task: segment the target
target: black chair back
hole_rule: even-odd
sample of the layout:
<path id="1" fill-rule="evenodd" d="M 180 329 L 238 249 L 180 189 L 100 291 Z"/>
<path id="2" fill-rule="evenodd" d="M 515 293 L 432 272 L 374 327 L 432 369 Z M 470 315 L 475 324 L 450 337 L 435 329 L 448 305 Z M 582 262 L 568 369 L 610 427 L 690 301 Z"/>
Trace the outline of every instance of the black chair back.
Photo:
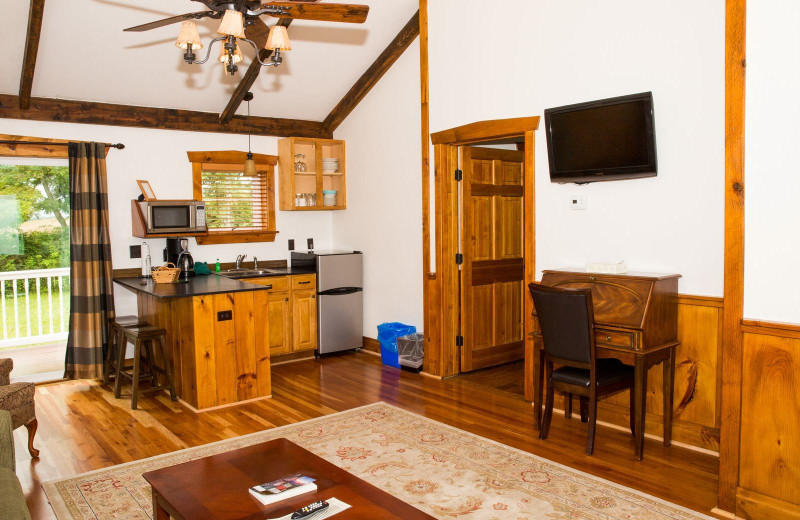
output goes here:
<path id="1" fill-rule="evenodd" d="M 538 317 L 545 353 L 549 357 L 581 364 L 591 364 L 594 357 L 594 341 L 593 332 L 594 328 L 591 289 L 564 289 L 547 286 L 537 283 L 530 283 L 529 287 Z"/>

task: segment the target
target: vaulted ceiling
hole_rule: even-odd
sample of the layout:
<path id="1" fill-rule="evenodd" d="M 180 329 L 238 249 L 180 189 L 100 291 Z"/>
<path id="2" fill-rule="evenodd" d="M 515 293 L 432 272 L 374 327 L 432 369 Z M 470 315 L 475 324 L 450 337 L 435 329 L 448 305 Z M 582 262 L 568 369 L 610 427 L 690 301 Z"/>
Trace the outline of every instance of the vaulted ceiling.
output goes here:
<path id="1" fill-rule="evenodd" d="M 212 59 L 204 65 L 188 65 L 183 62 L 182 51 L 174 46 L 179 24 L 164 27 L 141 33 L 123 32 L 124 28 L 183 13 L 206 10 L 202 4 L 188 0 L 138 0 L 134 2 L 119 0 L 46 0 L 44 10 L 41 35 L 32 89 L 33 97 L 53 98 L 221 113 L 244 74 L 253 55 L 252 48 L 244 47 L 245 60 L 236 76 L 226 76 L 215 58 L 219 51 L 216 43 Z M 284 64 L 277 68 L 263 68 L 252 89 L 251 115 L 258 116 L 322 121 L 397 35 L 418 9 L 418 0 L 358 0 L 351 2 L 370 5 L 369 15 L 364 25 L 296 20 L 288 28 L 293 50 L 284 53 Z M 28 25 L 29 1 L 6 2 L 0 36 L 0 94 L 18 95 Z M 205 19 L 197 23 L 204 43 L 215 37 L 218 21 Z M 245 114 L 247 105 L 243 103 L 236 114 Z M 268 25 L 273 25 L 278 19 L 264 17 Z"/>

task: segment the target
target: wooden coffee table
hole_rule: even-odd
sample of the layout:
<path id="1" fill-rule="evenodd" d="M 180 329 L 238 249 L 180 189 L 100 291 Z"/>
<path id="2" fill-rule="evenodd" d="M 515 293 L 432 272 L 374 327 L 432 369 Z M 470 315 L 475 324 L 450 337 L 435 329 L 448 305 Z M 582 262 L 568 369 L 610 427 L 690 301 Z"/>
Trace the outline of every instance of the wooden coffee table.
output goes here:
<path id="1" fill-rule="evenodd" d="M 184 519 L 233 520 L 276 518 L 292 512 L 309 503 L 334 497 L 350 504 L 351 508 L 334 516 L 335 520 L 362 519 L 401 519 L 405 520 L 434 518 L 330 463 L 286 439 L 281 438 L 264 443 L 203 458 L 142 474 L 152 487 L 154 520 Z M 315 478 L 318 489 L 313 493 L 307 493 L 266 507 L 249 494 L 249 487 L 299 473 Z"/>

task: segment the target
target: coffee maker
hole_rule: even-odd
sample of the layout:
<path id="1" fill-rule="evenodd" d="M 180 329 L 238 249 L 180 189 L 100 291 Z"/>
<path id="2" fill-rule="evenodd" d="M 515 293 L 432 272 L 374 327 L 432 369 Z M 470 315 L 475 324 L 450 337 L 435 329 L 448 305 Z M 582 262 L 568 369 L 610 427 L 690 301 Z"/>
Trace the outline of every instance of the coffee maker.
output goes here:
<path id="1" fill-rule="evenodd" d="M 164 260 L 172 264 L 181 269 L 180 277 L 187 278 L 194 275 L 193 265 L 194 265 L 192 256 L 188 251 L 188 238 L 166 238 L 167 243 L 164 252 Z"/>

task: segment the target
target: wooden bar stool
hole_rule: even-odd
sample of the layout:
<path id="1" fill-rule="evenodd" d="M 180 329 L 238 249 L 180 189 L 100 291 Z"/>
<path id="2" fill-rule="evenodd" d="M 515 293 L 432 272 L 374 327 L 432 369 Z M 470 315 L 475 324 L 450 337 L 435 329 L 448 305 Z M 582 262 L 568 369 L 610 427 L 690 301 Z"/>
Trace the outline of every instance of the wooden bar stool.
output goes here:
<path id="1" fill-rule="evenodd" d="M 134 343 L 134 354 L 132 371 L 124 370 L 124 348 L 119 348 L 116 367 L 115 397 L 120 399 L 122 382 L 122 378 L 132 381 L 131 408 L 136 410 L 139 394 L 155 392 L 169 388 L 170 396 L 173 401 L 177 400 L 172 374 L 171 365 L 165 342 L 166 330 L 148 325 L 120 326 L 126 342 Z M 159 366 L 154 354 L 154 345 L 158 343 L 163 366 Z M 152 386 L 143 390 L 139 389 L 139 381 L 151 379 Z M 141 371 L 141 361 L 144 357 L 149 370 L 146 374 Z M 165 378 L 165 384 L 158 384 L 158 378 L 159 373 Z"/>
<path id="2" fill-rule="evenodd" d="M 103 385 L 109 385 L 111 381 L 116 375 L 116 370 L 118 354 L 117 349 L 122 348 L 124 357 L 124 351 L 127 345 L 124 335 L 121 330 L 121 327 L 147 325 L 147 322 L 134 315 L 125 315 L 109 319 L 107 353 L 104 368 Z"/>

